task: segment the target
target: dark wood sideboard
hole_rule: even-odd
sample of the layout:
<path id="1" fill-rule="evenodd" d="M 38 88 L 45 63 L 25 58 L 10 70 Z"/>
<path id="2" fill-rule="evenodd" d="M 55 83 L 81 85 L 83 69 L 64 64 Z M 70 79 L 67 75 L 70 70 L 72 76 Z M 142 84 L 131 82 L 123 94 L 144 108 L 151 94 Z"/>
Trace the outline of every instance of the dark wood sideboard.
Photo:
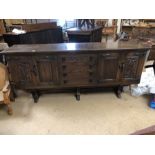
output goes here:
<path id="1" fill-rule="evenodd" d="M 123 42 L 115 41 L 117 42 L 103 43 L 71 43 L 49 44 L 42 44 L 20 45 L 15 45 L 1 53 L 4 55 L 9 72 L 10 76 L 10 81 L 12 89 L 14 96 L 16 96 L 15 89 L 21 89 L 26 90 L 32 93 L 35 102 L 39 101 L 38 100 L 40 91 L 44 90 L 59 89 L 63 89 L 76 88 L 76 97 L 78 101 L 80 98 L 80 89 L 84 88 L 103 87 L 112 87 L 117 88 L 116 91 L 118 97 L 120 97 L 122 89 L 122 86 L 126 85 L 135 84 L 139 83 L 144 64 L 147 57 L 149 53 L 150 48 L 141 44 L 127 42 Z"/>
<path id="2" fill-rule="evenodd" d="M 103 27 L 99 26 L 96 26 L 92 28 L 83 27 L 79 28 L 81 27 L 78 27 L 67 29 L 68 39 L 69 37 L 69 42 L 101 42 L 102 38 L 102 31 Z"/>
<path id="3" fill-rule="evenodd" d="M 63 43 L 63 37 L 62 28 L 58 26 L 56 27 L 55 27 L 48 29 L 44 29 L 32 31 L 30 33 L 30 31 L 23 34 L 21 34 L 7 33 L 3 34 L 4 41 L 10 46 L 14 45 L 15 44 L 40 44 L 57 43 Z"/>

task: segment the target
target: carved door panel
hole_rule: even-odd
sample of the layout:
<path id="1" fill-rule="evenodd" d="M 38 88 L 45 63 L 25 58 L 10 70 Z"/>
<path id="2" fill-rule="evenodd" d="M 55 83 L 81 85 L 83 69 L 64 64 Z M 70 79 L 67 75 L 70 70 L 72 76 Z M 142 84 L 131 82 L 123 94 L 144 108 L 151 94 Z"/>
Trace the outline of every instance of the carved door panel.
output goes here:
<path id="1" fill-rule="evenodd" d="M 97 62 L 97 56 L 92 54 L 73 54 L 71 55 L 63 55 L 60 57 L 61 61 L 61 84 L 64 86 L 79 86 L 92 85 L 96 84 L 96 80 Z"/>
<path id="2" fill-rule="evenodd" d="M 36 56 L 35 59 L 36 64 L 37 68 L 38 75 L 39 81 L 39 85 L 43 86 L 44 84 L 47 87 L 51 87 L 55 85 L 59 84 L 59 71 L 58 60 L 57 56 L 53 55 L 49 55 L 45 56 Z"/>
<path id="3" fill-rule="evenodd" d="M 8 55 L 7 59 L 9 72 L 10 74 L 10 80 L 11 82 L 16 84 L 19 87 L 23 87 L 21 88 L 26 87 L 24 88 L 29 87 L 31 87 L 36 86 L 38 81 L 37 79 L 37 75 L 36 68 L 33 58 L 30 56 L 25 56 L 27 57 L 21 56 L 11 56 L 9 57 Z"/>
<path id="4" fill-rule="evenodd" d="M 102 53 L 104 54 L 100 54 L 99 57 L 99 65 L 98 69 L 99 75 L 99 81 L 97 82 L 101 83 L 106 84 L 114 82 L 118 82 L 119 80 L 119 53 Z"/>
<path id="5" fill-rule="evenodd" d="M 145 61 L 145 58 L 146 52 L 138 52 L 134 51 L 136 52 L 131 52 L 126 55 L 125 54 L 124 62 L 122 62 L 122 81 L 139 81 L 141 76 L 141 72 L 142 72 Z"/>

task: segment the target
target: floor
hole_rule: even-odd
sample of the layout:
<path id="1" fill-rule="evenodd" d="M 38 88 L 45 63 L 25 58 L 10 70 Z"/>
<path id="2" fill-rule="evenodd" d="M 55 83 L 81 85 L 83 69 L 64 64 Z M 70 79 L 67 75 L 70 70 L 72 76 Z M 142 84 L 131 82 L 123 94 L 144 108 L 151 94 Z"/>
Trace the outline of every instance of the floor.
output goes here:
<path id="1" fill-rule="evenodd" d="M 81 93 L 81 101 L 76 101 L 73 94 L 69 93 L 43 94 L 40 98 L 38 103 L 33 103 L 33 98 L 32 100 L 31 94 L 21 91 L 18 92 L 19 97 L 16 100 L 12 105 L 14 110 L 14 114 L 9 117 L 5 111 L 5 106 L 0 106 L 0 134 L 108 134 L 112 135 L 117 134 L 129 134 L 141 129 L 155 124 L 155 110 L 149 108 L 148 104 L 150 99 L 149 96 L 134 97 L 127 93 L 122 93 L 122 99 L 118 99 L 112 91 L 110 91 L 91 93 Z"/>

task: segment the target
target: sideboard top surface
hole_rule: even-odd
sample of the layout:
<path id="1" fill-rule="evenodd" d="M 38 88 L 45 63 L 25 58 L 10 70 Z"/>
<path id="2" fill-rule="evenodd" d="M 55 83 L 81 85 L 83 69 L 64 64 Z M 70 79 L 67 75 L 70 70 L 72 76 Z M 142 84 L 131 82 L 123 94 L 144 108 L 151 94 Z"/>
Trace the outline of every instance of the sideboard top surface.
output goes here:
<path id="1" fill-rule="evenodd" d="M 129 41 L 113 41 L 98 43 L 100 42 L 82 43 L 66 43 L 48 44 L 26 44 L 14 45 L 8 49 L 7 49 L 0 53 L 8 54 L 6 53 L 32 53 L 53 52 L 68 52 L 73 51 L 71 52 L 89 51 L 95 51 L 93 52 L 102 51 L 111 51 L 118 50 L 116 51 L 127 50 L 131 50 L 135 49 L 136 50 L 145 49 L 149 49 L 151 48 L 149 45 L 140 43 L 138 40 L 133 40 Z"/>

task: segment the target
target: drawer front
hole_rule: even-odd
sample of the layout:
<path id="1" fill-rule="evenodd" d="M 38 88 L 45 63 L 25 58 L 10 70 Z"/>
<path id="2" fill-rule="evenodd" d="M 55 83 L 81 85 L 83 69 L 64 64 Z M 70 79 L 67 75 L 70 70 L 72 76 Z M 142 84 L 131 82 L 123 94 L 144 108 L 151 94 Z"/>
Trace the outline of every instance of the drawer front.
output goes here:
<path id="1" fill-rule="evenodd" d="M 63 55 L 60 57 L 61 65 L 61 84 L 66 85 L 64 86 L 69 86 L 76 85 L 74 86 L 87 85 L 91 85 L 96 84 L 96 80 L 97 62 L 97 56 L 92 54 L 74 54 L 72 55 Z"/>

